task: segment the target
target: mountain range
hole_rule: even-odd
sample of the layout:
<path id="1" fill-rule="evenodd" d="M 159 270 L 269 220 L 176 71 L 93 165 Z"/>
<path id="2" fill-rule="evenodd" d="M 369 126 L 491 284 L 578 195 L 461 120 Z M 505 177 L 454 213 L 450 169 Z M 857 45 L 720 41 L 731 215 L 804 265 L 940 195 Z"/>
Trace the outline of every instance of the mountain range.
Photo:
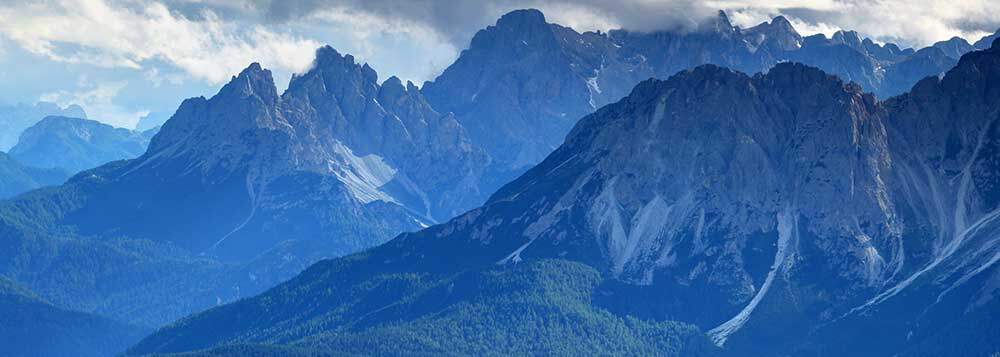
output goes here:
<path id="1" fill-rule="evenodd" d="M 895 302 L 918 287 L 952 298 L 924 280 L 946 268 L 968 275 L 993 252 L 988 237 L 977 236 L 991 210 L 988 128 L 975 126 L 994 110 L 989 64 L 996 50 L 966 53 L 984 45 L 952 40 L 919 50 L 876 44 L 853 32 L 801 37 L 782 16 L 750 29 L 735 28 L 723 13 L 693 31 L 581 33 L 546 21 L 538 10 L 517 10 L 478 33 L 452 66 L 421 88 L 393 77 L 380 81 L 374 69 L 328 47 L 318 49 L 312 66 L 279 94 L 270 71 L 252 63 L 210 98 L 187 98 L 133 160 L 80 144 L 94 137 L 114 137 L 117 144 L 136 149 L 146 135 L 58 117 L 25 132 L 24 148 L 11 151 L 34 161 L 55 160 L 41 144 L 74 154 L 73 162 L 115 161 L 78 172 L 63 185 L 36 190 L 0 203 L 0 273 L 61 308 L 103 316 L 142 328 L 153 328 L 219 304 L 205 314 L 186 318 L 137 344 L 132 353 L 175 352 L 218 347 L 221 354 L 265 351 L 314 353 L 317 347 L 360 353 L 442 353 L 453 347 L 464 353 L 549 351 L 591 353 L 668 351 L 676 355 L 714 354 L 722 350 L 801 353 L 835 349 L 812 336 L 849 337 L 840 326 Z M 759 325 L 777 323 L 802 331 L 802 343 L 756 344 L 776 339 Z M 986 248 L 979 253 L 955 254 L 968 241 Z M 930 341 L 931 331 L 913 329 L 920 341 Z M 246 299 L 298 274 L 303 274 L 255 298 Z M 939 126 L 913 124 L 925 116 Z M 376 342 L 386 339 L 404 341 L 391 347 Z M 777 307 L 797 303 L 791 315 Z M 818 321 L 834 328 L 810 331 Z"/>
<path id="2" fill-rule="evenodd" d="M 129 351 L 134 354 L 207 350 L 209 355 L 268 348 L 398 354 L 563 353 L 651 352 L 670 355 L 734 354 L 740 355 L 983 355 L 996 351 L 997 259 L 1000 250 L 994 229 L 998 210 L 995 155 L 1000 105 L 1000 39 L 988 50 L 967 53 L 945 76 L 922 79 L 911 91 L 884 101 L 818 69 L 799 64 L 779 64 L 765 74 L 749 75 L 709 64 L 679 73 L 666 80 L 644 80 L 625 98 L 581 119 L 555 153 L 491 196 L 485 205 L 438 226 L 402 235 L 381 246 L 354 255 L 318 263 L 295 278 L 259 296 L 190 316 L 152 334 Z"/>
<path id="3" fill-rule="evenodd" d="M 714 64 L 747 73 L 765 72 L 777 63 L 792 61 L 809 64 L 848 81 L 854 81 L 883 99 L 901 93 L 924 77 L 941 74 L 955 65 L 961 55 L 975 48 L 985 49 L 992 35 L 970 46 L 965 40 L 955 39 L 918 50 L 902 49 L 891 43 L 880 45 L 852 31 L 838 31 L 830 39 L 821 34 L 802 37 L 783 16 L 747 29 L 732 25 L 724 12 L 691 30 L 640 32 L 619 30 L 579 33 L 568 27 L 547 23 L 543 14 L 536 10 L 516 10 L 501 17 L 496 24 L 478 32 L 456 61 L 434 80 L 424 84 L 422 89 L 429 102 L 440 111 L 453 112 L 475 142 L 483 146 L 496 161 L 499 169 L 519 174 L 545 157 L 561 143 L 578 118 L 625 96 L 639 82 L 648 78 L 665 78 L 679 71 L 703 64 Z"/>

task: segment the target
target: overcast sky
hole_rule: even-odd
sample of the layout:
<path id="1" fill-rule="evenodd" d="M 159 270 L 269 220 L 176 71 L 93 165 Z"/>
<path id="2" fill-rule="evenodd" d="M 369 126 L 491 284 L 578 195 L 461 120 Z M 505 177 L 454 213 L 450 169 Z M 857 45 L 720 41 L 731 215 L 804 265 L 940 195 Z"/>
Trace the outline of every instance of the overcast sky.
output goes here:
<path id="1" fill-rule="evenodd" d="M 777 15 L 786 15 L 802 34 L 824 33 L 828 35 L 839 29 L 854 29 L 877 40 L 920 47 L 958 35 L 974 41 L 1000 27 L 1000 1 L 991 0 L 611 0 L 189 0 L 0 0 L 0 103 L 9 104 L 43 100 L 82 105 L 91 117 L 118 126 L 131 127 L 145 114 L 169 116 L 184 97 L 209 95 L 254 60 L 275 72 L 279 88 L 286 86 L 291 74 L 307 69 L 316 48 L 325 43 L 371 64 L 383 79 L 393 75 L 419 83 L 432 78 L 453 60 L 477 30 L 495 22 L 497 17 L 513 9 L 531 7 L 542 9 L 548 20 L 582 31 L 617 28 L 647 31 L 688 26 L 723 9 L 738 26 L 751 26 Z"/>

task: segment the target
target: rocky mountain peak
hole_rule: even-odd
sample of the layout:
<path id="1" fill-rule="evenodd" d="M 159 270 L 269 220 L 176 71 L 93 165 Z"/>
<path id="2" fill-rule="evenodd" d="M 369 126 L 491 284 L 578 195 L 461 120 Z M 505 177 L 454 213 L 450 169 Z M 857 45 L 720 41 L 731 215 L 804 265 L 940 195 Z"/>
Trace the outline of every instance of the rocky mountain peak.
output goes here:
<path id="1" fill-rule="evenodd" d="M 863 43 L 862 38 L 858 32 L 851 30 L 840 30 L 833 34 L 832 40 L 835 42 L 845 44 L 853 48 L 859 49 L 863 49 Z"/>
<path id="2" fill-rule="evenodd" d="M 268 155 L 262 152 L 278 150 L 278 146 L 262 145 L 257 141 L 268 142 L 278 136 L 288 136 L 292 126 L 276 111 L 281 101 L 270 70 L 262 68 L 259 63 L 253 63 L 237 75 L 211 98 L 198 97 L 185 100 L 152 140 L 146 153 L 133 163 L 139 167 L 154 164 L 167 166 L 181 164 L 199 168 L 202 173 L 216 169 L 228 173 L 246 169 L 246 162 L 256 155 Z M 259 136 L 271 136 L 269 140 L 262 140 Z M 272 136 L 279 132 L 286 133 Z"/>
<path id="3" fill-rule="evenodd" d="M 122 128 L 118 128 L 93 120 L 60 116 L 48 116 L 23 132 L 18 142 L 9 153 L 20 161 L 29 163 L 33 166 L 47 168 L 60 168 L 75 172 L 96 167 L 108 162 L 138 157 L 144 152 L 152 134 L 146 134 Z"/>
<path id="4" fill-rule="evenodd" d="M 513 10 L 499 18 L 495 25 L 479 31 L 473 38 L 470 45 L 470 50 L 522 53 L 528 49 L 547 48 L 551 49 L 556 48 L 556 39 L 552 31 L 551 25 L 545 22 L 545 17 L 539 10 L 533 9 Z"/>
<path id="5" fill-rule="evenodd" d="M 343 97 L 349 95 L 348 93 L 357 91 L 359 95 L 369 96 L 376 91 L 378 74 L 367 63 L 360 65 L 355 62 L 355 58 L 351 54 L 342 55 L 330 46 L 324 46 L 316 50 L 316 57 L 310 70 L 303 74 L 294 76 L 286 93 L 298 93 L 303 91 L 320 92 L 326 92 Z"/>
<path id="6" fill-rule="evenodd" d="M 759 46 L 763 43 L 768 43 L 775 47 L 776 50 L 783 51 L 793 51 L 801 47 L 803 39 L 786 18 L 782 16 L 777 16 L 769 23 L 766 22 L 754 27 L 750 28 L 745 31 L 750 37 L 748 40 L 753 42 L 755 46 Z"/>
<path id="7" fill-rule="evenodd" d="M 545 18 L 544 14 L 540 11 L 536 9 L 517 9 L 509 12 L 501 16 L 496 23 L 496 27 L 501 28 L 508 28 L 524 30 L 536 29 L 548 25 Z"/>
<path id="8" fill-rule="evenodd" d="M 794 28 L 790 21 L 785 17 L 781 15 L 772 18 L 771 25 L 782 29 L 786 31 L 795 32 Z"/>
<path id="9" fill-rule="evenodd" d="M 951 39 L 944 41 L 940 41 L 932 45 L 932 47 L 942 50 L 944 54 L 952 58 L 959 58 L 966 53 L 974 50 L 975 48 L 964 39 L 959 37 L 952 37 Z"/>
<path id="10" fill-rule="evenodd" d="M 706 19 L 699 24 L 697 28 L 698 32 L 704 32 L 717 33 L 726 36 L 733 34 L 737 31 L 737 28 L 733 26 L 727 14 L 723 10 L 718 10 L 715 16 Z"/>
<path id="11" fill-rule="evenodd" d="M 270 70 L 263 69 L 259 63 L 254 62 L 243 70 L 221 89 L 218 93 L 224 96 L 235 96 L 239 98 L 244 98 L 256 96 L 269 105 L 274 105 L 278 97 L 272 74 Z"/>

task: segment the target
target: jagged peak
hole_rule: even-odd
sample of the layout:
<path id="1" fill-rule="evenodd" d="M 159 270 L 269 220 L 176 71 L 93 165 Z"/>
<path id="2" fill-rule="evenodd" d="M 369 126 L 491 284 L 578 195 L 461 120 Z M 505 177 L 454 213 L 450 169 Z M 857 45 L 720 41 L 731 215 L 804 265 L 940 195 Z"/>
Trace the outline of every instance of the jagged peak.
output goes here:
<path id="1" fill-rule="evenodd" d="M 727 14 L 723 11 L 719 10 L 714 18 L 712 17 L 703 22 L 699 26 L 699 31 L 715 32 L 725 34 L 731 33 L 737 31 L 737 28 L 733 26 Z"/>
<path id="2" fill-rule="evenodd" d="M 316 77 L 324 77 L 328 76 L 332 73 L 336 77 L 350 73 L 359 73 L 366 86 L 374 87 L 378 85 L 377 81 L 378 77 L 377 72 L 366 63 L 360 65 L 356 62 L 355 57 L 349 54 L 342 54 L 328 44 L 317 49 L 314 61 L 310 69 L 303 74 L 293 76 L 289 85 L 289 92 L 301 87 L 302 83 L 307 82 Z"/>
<path id="3" fill-rule="evenodd" d="M 728 16 L 725 11 L 721 10 L 717 11 L 716 19 L 719 23 L 731 26 L 731 22 Z"/>
<path id="4" fill-rule="evenodd" d="M 382 84 L 383 87 L 394 86 L 399 87 L 403 87 L 403 85 L 401 79 L 394 75 L 386 79 Z"/>
<path id="5" fill-rule="evenodd" d="M 384 105 L 388 105 L 396 100 L 396 99 L 406 95 L 406 91 L 400 79 L 396 76 L 391 76 L 382 83 L 378 94 L 379 100 Z"/>
<path id="6" fill-rule="evenodd" d="M 540 10 L 528 8 L 530 9 L 519 9 L 511 11 L 501 16 L 496 23 L 496 27 L 508 27 L 508 26 L 517 28 L 522 27 L 536 25 L 547 25 L 547 23 L 544 15 Z"/>
<path id="7" fill-rule="evenodd" d="M 420 93 L 420 89 L 412 82 L 413 81 L 407 80 L 406 87 L 408 92 L 419 93 Z"/>
<path id="8" fill-rule="evenodd" d="M 855 46 L 862 44 L 862 38 L 858 32 L 851 30 L 840 30 L 833 34 L 832 40 L 850 45 Z"/>
<path id="9" fill-rule="evenodd" d="M 367 62 L 363 64 L 361 69 L 364 76 L 369 82 L 376 82 L 378 77 L 378 75 L 376 71 L 375 71 Z"/>
<path id="10" fill-rule="evenodd" d="M 259 63 L 254 62 L 236 76 L 220 90 L 217 96 L 236 95 L 243 97 L 247 97 L 255 95 L 267 102 L 274 102 L 277 97 L 277 91 L 271 71 L 263 68 Z"/>
<path id="11" fill-rule="evenodd" d="M 773 26 L 775 26 L 795 32 L 794 27 L 788 19 L 782 15 L 778 15 L 772 19 L 771 24 Z"/>
<path id="12" fill-rule="evenodd" d="M 336 49 L 329 45 L 325 45 L 318 48 L 315 53 L 314 67 L 318 67 L 323 66 L 331 62 L 335 62 L 339 63 L 345 60 L 345 56 L 341 55 Z M 350 61 L 353 65 L 353 57 L 350 57 L 351 61 Z"/>
<path id="13" fill-rule="evenodd" d="M 516 49 L 528 47 L 523 45 L 535 46 L 541 43 L 554 43 L 555 37 L 552 31 L 551 25 L 547 23 L 541 11 L 534 9 L 523 9 L 509 12 L 500 17 L 494 26 L 490 26 L 476 33 L 472 40 L 470 48 L 481 48 L 485 49 L 494 48 L 512 48 Z"/>

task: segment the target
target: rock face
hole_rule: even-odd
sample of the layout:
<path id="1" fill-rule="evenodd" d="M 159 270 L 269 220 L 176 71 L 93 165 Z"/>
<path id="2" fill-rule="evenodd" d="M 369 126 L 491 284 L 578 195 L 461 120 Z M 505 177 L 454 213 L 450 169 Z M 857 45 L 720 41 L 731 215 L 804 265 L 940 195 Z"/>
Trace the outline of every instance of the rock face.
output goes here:
<path id="1" fill-rule="evenodd" d="M 467 128 L 474 143 L 481 144 L 495 160 L 499 171 L 518 173 L 538 162 L 559 145 L 579 117 L 625 96 L 637 83 L 650 77 L 666 78 L 680 71 L 704 64 L 714 64 L 747 73 L 765 72 L 777 63 L 789 61 L 805 63 L 858 84 L 884 98 L 903 92 L 925 76 L 938 75 L 955 65 L 960 55 L 972 49 L 967 43 L 943 43 L 930 48 L 944 51 L 925 51 L 903 50 L 893 44 L 879 45 L 853 31 L 840 31 L 831 38 L 819 35 L 802 38 L 783 16 L 747 29 L 733 26 L 724 13 L 699 25 L 694 31 L 640 33 L 622 30 L 580 33 L 559 25 L 546 23 L 543 14 L 536 10 L 518 10 L 504 15 L 496 24 L 478 32 L 467 49 L 462 52 L 458 60 L 433 81 L 424 84 L 423 93 L 436 110 L 455 113 L 458 121 Z"/>
<path id="2" fill-rule="evenodd" d="M 353 305 L 359 292 L 330 293 L 328 286 L 374 286 L 363 282 L 410 274 L 420 282 L 489 269 L 512 271 L 544 262 L 571 261 L 601 271 L 602 281 L 588 295 L 588 307 L 653 321 L 676 320 L 699 325 L 717 345 L 736 355 L 856 355 L 985 354 L 996 349 L 997 267 L 1000 166 L 995 161 L 1000 135 L 1000 40 L 990 50 L 968 53 L 942 78 L 925 78 L 909 92 L 884 102 L 822 71 L 799 64 L 779 64 L 766 74 L 750 76 L 708 64 L 666 79 L 643 81 L 624 99 L 583 118 L 556 152 L 493 195 L 484 206 L 444 224 L 401 236 L 369 252 L 318 264 L 294 280 L 260 297 L 198 315 L 152 335 L 132 351 L 142 353 L 199 349 L 227 343 L 282 343 L 296 340 L 308 325 L 341 336 L 344 326 L 408 323 L 429 311 L 402 307 L 417 299 L 400 289 L 397 297 Z M 464 295 L 493 296 L 532 289 L 498 282 L 484 283 Z M 464 288 L 446 281 L 430 301 L 447 301 Z M 266 320 L 238 318 L 259 309 L 276 312 Z M 197 333 L 225 325 L 225 332 L 210 337 Z M 362 323 L 348 317 L 355 313 L 370 318 Z"/>
<path id="3" fill-rule="evenodd" d="M 47 116 L 64 116 L 82 118 L 86 118 L 86 114 L 82 108 L 76 105 L 71 105 L 65 108 L 60 107 L 56 104 L 47 102 L 40 102 L 34 105 L 26 105 L 20 104 L 15 106 L 5 107 L 0 107 L 0 151 L 8 151 L 16 144 L 21 133 L 26 129 L 33 125 Z"/>
<path id="4" fill-rule="evenodd" d="M 140 132 L 110 126 L 96 121 L 78 118 L 48 116 L 22 133 L 18 142 L 10 151 L 10 155 L 22 162 L 42 168 L 60 168 L 75 172 L 96 167 L 112 161 L 135 158 L 144 153 L 151 137 L 155 134 L 155 130 Z"/>
<path id="5" fill-rule="evenodd" d="M 0 199 L 5 199 L 30 190 L 44 186 L 58 185 L 64 182 L 71 174 L 62 169 L 45 169 L 25 165 L 5 153 L 0 152 Z"/>

